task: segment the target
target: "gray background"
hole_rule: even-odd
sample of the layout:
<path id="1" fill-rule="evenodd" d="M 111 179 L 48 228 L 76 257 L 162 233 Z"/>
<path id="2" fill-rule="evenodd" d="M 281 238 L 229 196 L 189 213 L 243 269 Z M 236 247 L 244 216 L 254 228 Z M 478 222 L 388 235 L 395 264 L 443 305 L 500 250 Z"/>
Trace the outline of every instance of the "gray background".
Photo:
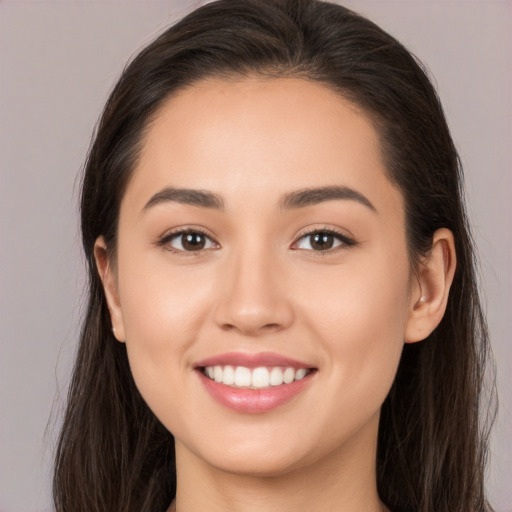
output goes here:
<path id="1" fill-rule="evenodd" d="M 127 59 L 172 21 L 184 15 L 196 3 L 189 0 L 152 1 L 94 0 L 0 0 L 0 512 L 27 512 L 51 510 L 49 487 L 51 460 L 77 338 L 83 295 L 83 262 L 80 250 L 76 216 L 77 174 L 84 159 L 94 124 L 108 93 Z M 488 480 L 491 499 L 499 512 L 512 512 L 512 345 L 512 271 L 511 186 L 512 152 L 512 75 L 509 60 L 512 47 L 512 3 L 508 1 L 351 0 L 344 3 L 371 17 L 403 42 L 425 62 L 433 74 L 465 166 L 470 217 L 481 256 L 482 283 L 497 364 L 501 409 L 492 440 L 491 462 Z"/>

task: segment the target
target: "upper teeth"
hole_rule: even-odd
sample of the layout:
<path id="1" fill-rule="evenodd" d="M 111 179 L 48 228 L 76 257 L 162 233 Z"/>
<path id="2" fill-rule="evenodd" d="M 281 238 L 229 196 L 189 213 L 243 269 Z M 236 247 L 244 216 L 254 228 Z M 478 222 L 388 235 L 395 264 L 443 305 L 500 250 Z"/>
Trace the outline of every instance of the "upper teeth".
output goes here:
<path id="1" fill-rule="evenodd" d="M 288 384 L 296 380 L 301 380 L 307 375 L 308 371 L 306 368 L 297 369 L 290 367 L 283 368 L 279 367 L 266 368 L 266 367 L 249 368 L 241 366 L 234 367 L 232 366 L 223 366 L 218 365 L 214 366 L 205 367 L 204 372 L 211 379 L 229 386 L 236 387 L 244 387 L 263 388 L 285 384 Z"/>

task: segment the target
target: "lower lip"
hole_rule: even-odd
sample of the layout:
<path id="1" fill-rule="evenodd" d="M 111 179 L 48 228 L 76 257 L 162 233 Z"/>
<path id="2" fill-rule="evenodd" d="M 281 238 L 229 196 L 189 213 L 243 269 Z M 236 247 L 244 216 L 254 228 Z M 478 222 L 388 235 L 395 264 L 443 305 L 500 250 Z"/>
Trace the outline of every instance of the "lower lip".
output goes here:
<path id="1" fill-rule="evenodd" d="M 299 394 L 310 383 L 313 372 L 311 372 L 302 379 L 291 383 L 262 389 L 236 388 L 219 383 L 205 376 L 199 369 L 197 372 L 203 384 L 212 397 L 221 404 L 229 408 L 238 412 L 249 413 L 261 413 L 269 411 L 286 403 Z"/>

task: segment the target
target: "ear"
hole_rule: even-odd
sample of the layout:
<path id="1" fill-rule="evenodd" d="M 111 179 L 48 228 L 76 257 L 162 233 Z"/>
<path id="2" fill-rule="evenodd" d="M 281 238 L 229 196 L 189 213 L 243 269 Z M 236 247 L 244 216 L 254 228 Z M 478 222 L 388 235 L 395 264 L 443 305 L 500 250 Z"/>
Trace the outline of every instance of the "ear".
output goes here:
<path id="1" fill-rule="evenodd" d="M 125 331 L 116 278 L 114 269 L 108 256 L 105 242 L 102 236 L 96 240 L 94 247 L 94 253 L 97 269 L 102 282 L 111 319 L 113 333 L 117 340 L 121 342 L 125 342 Z"/>
<path id="2" fill-rule="evenodd" d="M 453 234 L 449 229 L 441 228 L 434 233 L 431 251 L 420 264 L 417 275 L 417 281 L 411 291 L 411 299 L 409 317 L 406 327 L 405 342 L 411 343 L 423 340 L 430 335 L 440 322 L 445 312 L 450 288 L 454 276 L 456 265 L 456 255 Z"/>

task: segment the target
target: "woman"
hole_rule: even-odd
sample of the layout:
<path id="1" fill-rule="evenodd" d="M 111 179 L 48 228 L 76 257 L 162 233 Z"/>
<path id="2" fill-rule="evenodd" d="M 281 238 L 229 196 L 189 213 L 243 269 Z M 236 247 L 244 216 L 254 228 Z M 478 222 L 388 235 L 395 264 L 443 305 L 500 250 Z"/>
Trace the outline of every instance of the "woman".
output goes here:
<path id="1" fill-rule="evenodd" d="M 83 241 L 90 271 L 90 297 L 56 460 L 54 494 L 57 511 L 225 510 L 462 511 L 491 511 L 484 494 L 485 426 L 479 425 L 479 404 L 488 339 L 475 284 L 472 247 L 462 203 L 460 165 L 437 96 L 420 65 L 398 42 L 369 21 L 338 5 L 308 0 L 233 0 L 210 3 L 192 13 L 143 50 L 124 72 L 107 103 L 86 163 L 82 192 Z"/>

